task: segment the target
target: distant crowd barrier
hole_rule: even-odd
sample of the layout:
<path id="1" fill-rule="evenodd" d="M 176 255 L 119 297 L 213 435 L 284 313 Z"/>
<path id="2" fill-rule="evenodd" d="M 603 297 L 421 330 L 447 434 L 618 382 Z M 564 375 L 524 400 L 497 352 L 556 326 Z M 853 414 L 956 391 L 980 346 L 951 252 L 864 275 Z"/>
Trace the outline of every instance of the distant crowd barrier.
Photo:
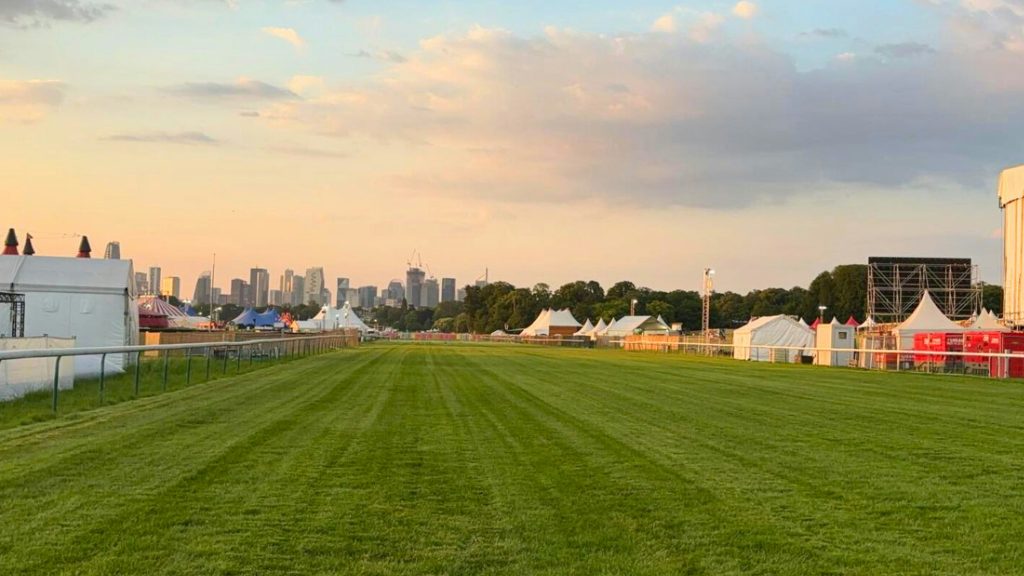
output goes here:
<path id="1" fill-rule="evenodd" d="M 887 371 L 980 376 L 991 378 L 1024 378 L 1024 353 L 1007 351 L 1001 352 L 904 350 L 877 348 L 847 348 L 747 345 L 708 341 L 702 338 L 670 335 L 633 335 L 622 337 L 599 337 L 593 340 L 588 337 L 526 337 L 514 335 L 494 335 L 435 333 L 395 333 L 383 336 L 382 340 L 401 342 L 461 342 L 538 345 L 577 348 L 618 348 L 626 351 L 672 353 L 731 358 L 741 361 L 758 361 L 768 363 L 811 364 L 828 367 L 840 367 Z"/>
<path id="2" fill-rule="evenodd" d="M 240 372 L 243 360 L 251 365 L 255 362 L 309 356 L 356 345 L 360 339 L 349 330 L 312 336 L 258 338 L 236 342 L 228 341 L 111 347 L 51 348 L 0 350 L 0 374 L 10 373 L 15 368 L 22 370 L 30 363 L 37 364 L 41 361 L 47 361 L 44 374 L 52 379 L 51 411 L 58 411 L 60 392 L 69 388 L 68 375 L 73 373 L 67 366 L 72 359 L 84 357 L 99 357 L 99 402 L 104 403 L 105 383 L 109 375 L 127 372 L 121 366 L 134 365 L 133 395 L 138 396 L 143 355 L 155 354 L 162 363 L 161 392 L 167 390 L 171 355 L 185 358 L 184 384 L 190 384 L 194 374 L 193 364 L 203 363 L 202 372 L 209 381 L 213 365 L 219 365 L 222 375 L 226 375 L 232 363 L 236 373 Z M 0 381 L 0 389 L 6 382 Z M 111 362 L 116 357 L 120 362 Z"/>

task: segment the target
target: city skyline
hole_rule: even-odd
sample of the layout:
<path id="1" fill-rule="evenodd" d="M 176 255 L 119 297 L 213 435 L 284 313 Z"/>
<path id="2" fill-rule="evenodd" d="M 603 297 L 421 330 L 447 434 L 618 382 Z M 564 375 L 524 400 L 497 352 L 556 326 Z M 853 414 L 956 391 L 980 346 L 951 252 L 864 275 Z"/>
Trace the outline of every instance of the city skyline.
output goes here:
<path id="1" fill-rule="evenodd" d="M 834 1 L 824 7 L 801 1 L 579 2 L 517 4 L 422 2 L 413 6 L 350 2 L 145 2 L 79 0 L 67 11 L 55 3 L 15 2 L 0 10 L 0 164 L 16 197 L 4 224 L 32 234 L 41 254 L 74 254 L 69 235 L 87 232 L 98 247 L 113 239 L 141 266 L 157 263 L 191 283 L 218 253 L 218 277 L 244 277 L 253 259 L 270 271 L 312 263 L 381 285 L 414 248 L 430 254 L 433 268 L 470 281 L 488 267 L 516 286 L 595 279 L 605 285 L 624 279 L 658 289 L 699 289 L 700 269 L 714 265 L 723 291 L 804 284 L 821 270 L 879 255 L 971 257 L 988 283 L 1000 278 L 1000 215 L 993 194 L 999 169 L 1020 162 L 1022 76 L 1005 71 L 1024 69 L 1024 7 L 1014 0 Z M 158 199 L 188 215 L 155 234 L 137 209 L 145 199 Z M 338 246 L 358 239 L 372 247 L 339 253 Z M 298 216 L 292 201 L 317 208 Z"/>

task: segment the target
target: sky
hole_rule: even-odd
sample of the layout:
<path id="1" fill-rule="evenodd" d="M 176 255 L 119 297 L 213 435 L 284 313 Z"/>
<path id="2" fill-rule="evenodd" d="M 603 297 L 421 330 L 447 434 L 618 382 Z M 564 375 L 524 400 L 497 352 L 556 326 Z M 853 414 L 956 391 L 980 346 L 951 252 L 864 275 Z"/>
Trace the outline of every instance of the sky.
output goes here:
<path id="1" fill-rule="evenodd" d="M 805 285 L 820 271 L 877 255 L 971 257 L 979 264 L 984 281 L 1001 281 L 1001 218 L 994 187 L 1000 169 L 1024 162 L 1024 0 L 517 1 L 205 0 L 0 0 L 0 225 L 31 233 L 40 255 L 74 255 L 80 233 L 88 235 L 97 254 L 113 239 L 141 271 L 155 264 L 182 279 L 186 295 L 216 254 L 219 287 L 257 267 L 270 269 L 273 289 L 282 270 L 324 266 L 330 287 L 338 276 L 381 287 L 401 276 L 415 250 L 434 274 L 470 283 L 484 274 L 524 286 L 594 279 L 606 285 L 625 279 L 653 288 L 698 290 L 704 266 L 714 266 L 719 291 Z"/>

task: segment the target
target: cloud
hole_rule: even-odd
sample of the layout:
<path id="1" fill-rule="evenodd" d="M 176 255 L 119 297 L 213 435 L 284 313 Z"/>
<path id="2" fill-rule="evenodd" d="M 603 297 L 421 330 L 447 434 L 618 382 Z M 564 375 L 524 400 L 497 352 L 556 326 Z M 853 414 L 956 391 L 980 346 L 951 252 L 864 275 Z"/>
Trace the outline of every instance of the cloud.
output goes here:
<path id="1" fill-rule="evenodd" d="M 288 89 L 275 86 L 264 82 L 244 78 L 232 83 L 218 83 L 212 82 L 188 83 L 168 88 L 168 92 L 182 96 L 200 99 L 221 99 L 242 98 L 268 100 L 278 100 L 299 98 L 296 93 Z"/>
<path id="2" fill-rule="evenodd" d="M 387 62 L 398 63 L 403 63 L 408 60 L 401 54 L 395 51 L 388 50 L 370 51 L 364 49 L 351 54 L 351 56 L 359 58 L 369 58 Z"/>
<path id="3" fill-rule="evenodd" d="M 300 146 L 276 146 L 266 149 L 270 152 L 276 154 L 283 154 L 318 159 L 339 159 L 351 156 L 346 153 Z"/>
<path id="4" fill-rule="evenodd" d="M 878 46 L 874 49 L 875 53 L 885 58 L 893 59 L 902 58 L 907 58 L 929 54 L 933 54 L 937 51 L 930 46 L 923 44 L 912 42 L 888 44 Z"/>
<path id="5" fill-rule="evenodd" d="M 656 19 L 652 25 L 651 30 L 656 32 L 669 33 L 674 33 L 678 29 L 675 15 L 671 12 L 663 15 Z"/>
<path id="6" fill-rule="evenodd" d="M 300 49 L 305 47 L 306 42 L 293 28 L 267 27 L 261 28 L 264 33 L 287 42 L 295 47 Z"/>
<path id="7" fill-rule="evenodd" d="M 844 38 L 848 36 L 848 34 L 844 29 L 838 28 L 819 28 L 806 32 L 801 33 L 800 36 L 805 37 L 812 37 L 826 39 L 833 39 Z"/>
<path id="8" fill-rule="evenodd" d="M 928 58 L 856 58 L 851 54 L 823 68 L 804 72 L 790 56 L 754 41 L 704 43 L 688 34 L 640 34 L 613 36 L 549 29 L 542 36 L 524 37 L 502 30 L 475 27 L 463 33 L 425 39 L 402 65 L 391 65 L 364 82 L 333 85 L 317 97 L 273 101 L 260 111 L 266 119 L 355 142 L 417 148 L 413 160 L 392 168 L 391 184 L 427 194 L 481 196 L 516 201 L 593 199 L 653 206 L 695 206 L 733 208 L 860 186 L 896 191 L 933 182 L 952 182 L 971 190 L 983 189 L 998 166 L 1014 164 L 1024 126 L 1024 82 L 1006 77 L 1006 70 L 1024 69 L 1024 54 L 941 50 Z"/>
<path id="9" fill-rule="evenodd" d="M 0 79 L 0 123 L 8 122 L 31 123 L 42 119 L 50 112 L 61 105 L 66 95 L 67 85 L 62 82 L 53 80 L 29 80 L 25 81 Z"/>
<path id="10" fill-rule="evenodd" d="M 219 145 L 221 142 L 205 133 L 196 131 L 187 131 L 174 133 L 159 131 L 151 132 L 129 133 L 115 134 L 104 138 L 104 140 L 111 141 L 141 143 L 163 143 L 193 145 Z"/>
<path id="11" fill-rule="evenodd" d="M 732 8 L 732 13 L 737 17 L 743 19 L 752 19 L 757 15 L 759 8 L 757 4 L 748 0 L 741 0 Z"/>
<path id="12" fill-rule="evenodd" d="M 103 17 L 115 9 L 113 5 L 105 3 L 85 2 L 78 0 L 0 0 L 0 22 L 22 27 L 29 27 L 42 26 L 54 21 L 90 22 Z"/>

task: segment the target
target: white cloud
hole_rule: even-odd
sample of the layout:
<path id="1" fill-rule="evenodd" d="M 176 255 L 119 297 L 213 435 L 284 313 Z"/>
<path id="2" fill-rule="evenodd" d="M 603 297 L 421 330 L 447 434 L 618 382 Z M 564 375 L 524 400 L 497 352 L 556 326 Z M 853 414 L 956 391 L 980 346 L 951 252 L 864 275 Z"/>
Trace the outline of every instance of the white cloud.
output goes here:
<path id="1" fill-rule="evenodd" d="M 66 95 L 67 87 L 63 82 L 52 80 L 29 80 L 25 81 L 0 79 L 0 123 L 6 122 L 29 123 L 39 121 L 62 103 Z"/>
<path id="2" fill-rule="evenodd" d="M 717 31 L 725 21 L 725 17 L 720 14 L 710 12 L 700 13 L 696 20 L 696 23 L 691 26 L 689 30 L 689 37 L 694 41 L 700 43 L 707 43 L 712 39 Z"/>
<path id="3" fill-rule="evenodd" d="M 759 10 L 758 5 L 748 0 L 741 0 L 733 7 L 732 12 L 736 17 L 744 19 L 750 19 L 755 17 Z"/>
<path id="4" fill-rule="evenodd" d="M 656 19 L 652 25 L 651 29 L 656 32 L 673 33 L 677 31 L 676 16 L 671 12 L 663 15 Z"/>
<path id="5" fill-rule="evenodd" d="M 303 48 L 306 44 L 305 40 L 292 28 L 269 27 L 265 27 L 261 29 L 266 34 L 285 41 L 297 48 Z"/>

